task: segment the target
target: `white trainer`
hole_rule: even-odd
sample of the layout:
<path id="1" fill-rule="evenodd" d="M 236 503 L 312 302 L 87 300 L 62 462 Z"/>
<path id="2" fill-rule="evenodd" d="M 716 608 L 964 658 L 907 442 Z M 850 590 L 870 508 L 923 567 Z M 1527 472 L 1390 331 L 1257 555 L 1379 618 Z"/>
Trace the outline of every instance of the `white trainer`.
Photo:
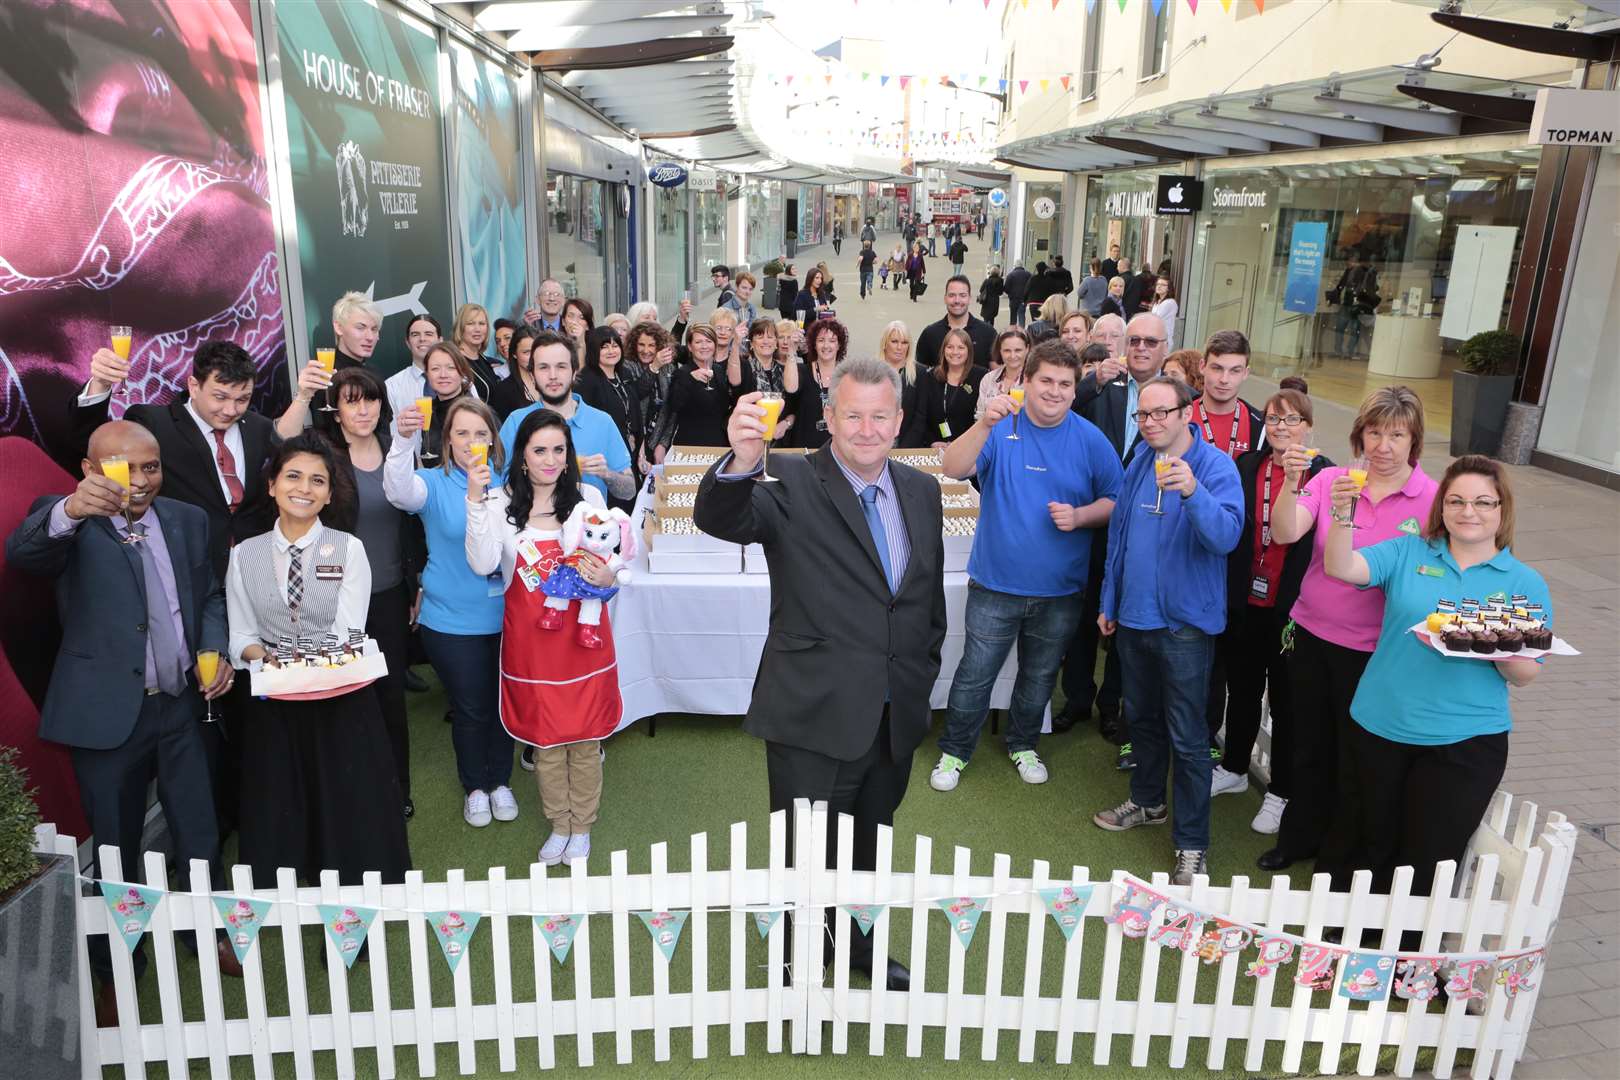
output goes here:
<path id="1" fill-rule="evenodd" d="M 590 850 L 590 836 L 589 832 L 573 834 L 567 842 L 562 861 L 569 865 L 587 860 Z"/>
<path id="2" fill-rule="evenodd" d="M 946 792 L 954 790 L 959 782 L 960 774 L 966 763 L 953 755 L 942 753 L 930 776 L 930 785 L 935 791 Z"/>
<path id="3" fill-rule="evenodd" d="M 1026 784 L 1042 784 L 1048 781 L 1049 776 L 1048 771 L 1036 752 L 1032 750 L 1027 750 L 1012 753 L 1008 756 L 1016 765 L 1019 776 Z"/>
<path id="4" fill-rule="evenodd" d="M 1288 801 L 1268 792 L 1264 797 L 1261 808 L 1251 822 L 1251 829 L 1258 833 L 1272 835 L 1279 833 L 1281 819 Z"/>
<path id="5" fill-rule="evenodd" d="M 539 851 L 539 861 L 548 866 L 554 866 L 561 862 L 570 838 L 566 835 L 553 831 Z"/>
<path id="6" fill-rule="evenodd" d="M 467 794 L 464 804 L 464 820 L 473 827 L 481 828 L 489 825 L 492 819 L 489 795 L 481 790 L 476 790 Z"/>
<path id="7" fill-rule="evenodd" d="M 1212 797 L 1220 795 L 1246 792 L 1249 788 L 1249 777 L 1245 774 L 1233 773 L 1220 766 L 1216 766 L 1212 769 L 1211 788 L 1210 793 Z"/>
<path id="8" fill-rule="evenodd" d="M 496 820 L 504 822 L 515 820 L 519 815 L 519 810 L 517 802 L 513 793 L 509 787 L 502 785 L 493 790 L 490 795 L 490 803 L 493 816 Z"/>

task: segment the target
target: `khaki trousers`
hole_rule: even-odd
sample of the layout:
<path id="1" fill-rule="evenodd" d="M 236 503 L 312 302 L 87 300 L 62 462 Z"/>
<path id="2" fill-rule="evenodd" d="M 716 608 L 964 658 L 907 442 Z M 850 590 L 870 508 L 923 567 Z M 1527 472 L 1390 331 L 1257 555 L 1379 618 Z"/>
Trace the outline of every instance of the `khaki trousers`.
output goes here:
<path id="1" fill-rule="evenodd" d="M 603 773 L 599 740 L 589 740 L 550 748 L 535 748 L 536 776 L 544 814 L 555 831 L 564 836 L 588 832 L 597 819 L 603 786 Z"/>

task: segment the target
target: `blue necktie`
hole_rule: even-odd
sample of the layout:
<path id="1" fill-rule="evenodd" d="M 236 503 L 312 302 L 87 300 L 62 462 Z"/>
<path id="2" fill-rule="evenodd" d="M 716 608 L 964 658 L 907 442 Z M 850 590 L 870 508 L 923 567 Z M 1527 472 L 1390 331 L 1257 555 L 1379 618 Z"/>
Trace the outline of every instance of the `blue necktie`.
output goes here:
<path id="1" fill-rule="evenodd" d="M 874 484 L 863 489 L 859 496 L 865 518 L 873 539 L 884 573 L 892 592 L 897 588 L 885 529 L 876 506 L 876 499 L 880 489 Z"/>

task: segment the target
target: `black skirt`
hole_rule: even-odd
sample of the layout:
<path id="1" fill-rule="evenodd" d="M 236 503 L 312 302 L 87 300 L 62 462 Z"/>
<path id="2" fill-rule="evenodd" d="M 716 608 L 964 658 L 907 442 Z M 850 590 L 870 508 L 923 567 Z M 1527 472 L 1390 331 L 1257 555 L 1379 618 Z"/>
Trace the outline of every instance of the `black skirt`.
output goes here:
<path id="1" fill-rule="evenodd" d="M 400 883 L 411 864 L 400 793 L 390 743 L 374 690 L 367 686 L 339 697 L 314 702 L 252 698 L 242 730 L 243 767 L 239 827 L 241 861 L 251 866 L 257 888 L 271 887 L 277 867 L 293 867 L 304 882 L 317 884 L 321 870 L 337 870 L 343 885 L 360 885 L 365 871 L 378 871 L 384 883 Z"/>

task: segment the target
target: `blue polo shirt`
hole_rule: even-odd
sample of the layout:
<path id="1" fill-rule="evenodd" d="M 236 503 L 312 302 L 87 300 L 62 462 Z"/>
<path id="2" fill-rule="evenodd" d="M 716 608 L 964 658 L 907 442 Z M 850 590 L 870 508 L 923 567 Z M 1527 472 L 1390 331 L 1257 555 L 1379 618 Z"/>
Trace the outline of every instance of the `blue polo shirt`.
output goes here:
<path id="1" fill-rule="evenodd" d="M 1380 637 L 1352 702 L 1351 717 L 1364 729 L 1388 740 L 1413 745 L 1447 745 L 1478 736 L 1508 732 L 1511 727 L 1508 685 L 1492 662 L 1447 656 L 1422 642 L 1409 630 L 1435 610 L 1440 599 L 1508 600 L 1518 594 L 1543 607 L 1545 621 L 1552 621 L 1548 589 L 1541 575 L 1505 551 L 1462 572 L 1444 541 L 1404 535 L 1359 550 L 1370 570 L 1369 588 L 1380 588 L 1386 596 Z"/>
<path id="2" fill-rule="evenodd" d="M 575 394 L 575 410 L 568 423 L 575 454 L 581 456 L 602 454 L 610 471 L 621 472 L 632 467 L 629 451 L 617 426 L 609 414 L 586 404 Z M 525 417 L 536 410 L 548 407 L 543 403 L 536 403 L 511 413 L 500 428 L 499 439 L 505 450 L 505 460 L 509 463 L 515 460 L 515 440 L 518 429 Z M 605 500 L 609 494 L 606 483 L 600 476 L 583 474 L 581 480 L 597 488 Z"/>
<path id="3" fill-rule="evenodd" d="M 1024 416 L 1019 420 L 1019 440 L 1011 440 L 1013 418 L 1003 418 L 991 431 L 975 462 L 982 494 L 980 519 L 967 569 L 972 580 L 994 591 L 1027 597 L 1067 596 L 1083 591 L 1089 571 L 1092 528 L 1062 531 L 1053 523 L 1047 503 L 1054 501 L 1083 508 L 1101 498 L 1117 499 L 1123 471 L 1108 439 L 1090 421 L 1066 411 L 1058 424 L 1043 429 Z"/>
<path id="4" fill-rule="evenodd" d="M 466 558 L 466 512 L 467 474 L 457 466 L 447 472 L 441 467 L 418 469 L 415 474 L 426 484 L 427 501 L 418 513 L 424 527 L 429 556 L 421 578 L 423 599 L 418 622 L 439 633 L 461 635 L 488 635 L 501 633 L 504 613 L 504 589 L 499 571 L 487 576 L 472 572 Z"/>

